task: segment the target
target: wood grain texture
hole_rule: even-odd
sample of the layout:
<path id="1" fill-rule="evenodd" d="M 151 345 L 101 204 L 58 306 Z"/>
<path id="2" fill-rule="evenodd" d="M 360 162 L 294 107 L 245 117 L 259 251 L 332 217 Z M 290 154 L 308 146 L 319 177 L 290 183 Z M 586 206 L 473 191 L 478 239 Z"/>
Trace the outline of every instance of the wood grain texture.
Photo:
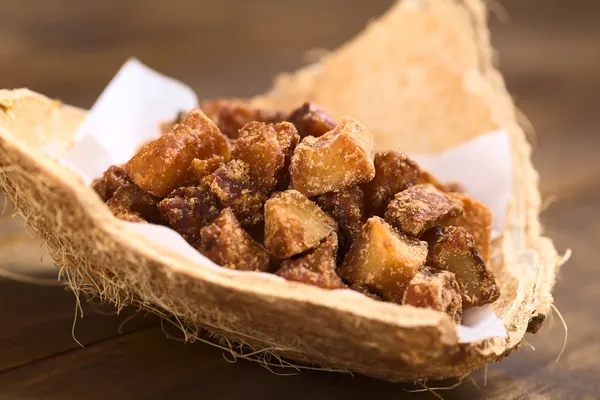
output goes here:
<path id="1" fill-rule="evenodd" d="M 597 332 L 600 327 L 600 271 L 596 263 L 600 256 L 600 191 L 598 162 L 600 114 L 596 109 L 600 101 L 600 26 L 597 22 L 600 3 L 592 0 L 579 1 L 575 7 L 563 2 L 505 0 L 500 2 L 509 13 L 511 21 L 502 24 L 492 17 L 492 36 L 498 51 L 498 62 L 518 105 L 536 128 L 533 159 L 540 173 L 542 197 L 557 199 L 541 216 L 548 235 L 555 239 L 559 251 L 573 249 L 573 257 L 562 272 L 554 292 L 557 305 L 569 325 L 569 344 L 559 363 L 553 363 L 562 346 L 564 333 L 559 318 L 551 318 L 537 335 L 526 335 L 527 345 L 503 361 L 489 366 L 486 387 L 480 370 L 453 391 L 443 392 L 444 398 L 535 399 L 595 398 L 600 393 Z M 132 54 L 159 70 L 189 83 L 203 98 L 218 95 L 250 95 L 265 90 L 276 71 L 293 70 L 305 62 L 304 54 L 312 48 L 334 48 L 391 4 L 392 0 L 360 2 L 306 0 L 302 2 L 213 0 L 158 2 L 129 1 L 79 2 L 67 0 L 3 0 L 0 15 L 0 87 L 27 87 L 83 107 L 89 107 L 122 62 Z M 30 286 L 0 281 L 0 385 L 0 398 L 104 398 L 126 395 L 130 398 L 237 398 L 366 398 L 402 398 L 408 395 L 403 389 L 415 389 L 419 386 L 391 384 L 366 378 L 306 371 L 291 377 L 276 376 L 255 364 L 241 361 L 233 365 L 226 362 L 220 351 L 198 343 L 185 345 L 166 338 L 154 321 L 138 318 L 126 325 L 127 333 L 119 336 L 116 330 L 125 317 L 105 317 L 86 309 L 86 317 L 77 324 L 77 338 L 89 344 L 83 350 L 70 338 L 74 306 L 73 296 L 60 288 Z M 24 234 L 21 221 L 8 219 L 9 211 L 0 220 L 0 265 L 20 269 L 39 264 L 40 242 Z M 428 393 L 410 395 L 410 398 L 434 398 Z"/>

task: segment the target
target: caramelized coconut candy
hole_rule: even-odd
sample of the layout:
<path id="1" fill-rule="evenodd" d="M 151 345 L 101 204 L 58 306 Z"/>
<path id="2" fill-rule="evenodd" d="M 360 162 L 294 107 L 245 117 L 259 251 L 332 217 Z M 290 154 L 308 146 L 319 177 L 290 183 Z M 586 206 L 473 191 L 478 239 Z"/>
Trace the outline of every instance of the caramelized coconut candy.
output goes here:
<path id="1" fill-rule="evenodd" d="M 224 159 L 220 156 L 216 155 L 206 159 L 194 159 L 190 167 L 193 174 L 198 182 L 202 181 L 203 179 L 211 174 L 219 168 L 224 165 Z"/>
<path id="2" fill-rule="evenodd" d="M 423 268 L 414 276 L 404 294 L 402 304 L 422 308 L 428 308 L 447 313 L 451 318 L 460 323 L 462 311 L 462 301 L 460 292 L 460 288 L 454 274 L 448 271 L 442 271 L 426 267 Z"/>
<path id="3" fill-rule="evenodd" d="M 362 226 L 366 219 L 365 214 L 364 194 L 358 186 L 353 187 L 336 192 L 323 194 L 316 199 L 317 204 L 329 215 L 335 220 L 338 225 L 340 232 L 340 248 L 344 254 L 360 233 Z"/>
<path id="4" fill-rule="evenodd" d="M 197 247 L 199 243 L 200 235 L 200 229 L 214 220 L 219 214 L 219 209 L 217 205 L 217 200 L 206 184 L 202 184 L 198 187 L 184 187 L 177 189 L 158 204 L 161 212 L 171 227 L 183 236 L 192 246 Z"/>
<path id="5" fill-rule="evenodd" d="M 195 158 L 203 159 L 216 155 L 228 160 L 229 152 L 227 140 L 214 123 L 198 109 L 193 109 L 182 123 L 174 126 L 171 130 L 155 140 L 143 146 L 127 163 L 125 168 L 130 178 L 143 190 L 160 197 L 164 197 L 177 188 L 184 186 L 194 179 L 189 166 Z"/>
<path id="6" fill-rule="evenodd" d="M 405 291 L 414 275 L 425 263 L 427 255 L 427 243 L 406 236 L 396 231 L 380 217 L 371 217 L 364 225 L 359 236 L 349 250 L 339 271 L 340 275 L 353 286 L 362 287 L 380 296 L 385 300 L 401 303 Z"/>
<path id="7" fill-rule="evenodd" d="M 336 267 L 337 237 L 335 233 L 332 233 L 319 245 L 315 249 L 300 257 L 292 260 L 287 260 L 282 263 L 281 268 L 275 273 L 288 280 L 300 282 L 320 287 L 326 289 L 338 289 L 346 287 L 335 271 Z"/>
<path id="8" fill-rule="evenodd" d="M 293 188 L 309 197 L 329 192 L 338 191 L 363 182 L 369 181 L 374 178 L 375 172 L 373 161 L 373 139 L 371 133 L 357 121 L 350 117 L 344 117 L 340 123 L 331 131 L 317 138 L 310 136 L 303 139 L 296 149 L 291 161 L 290 172 Z"/>
<path id="9" fill-rule="evenodd" d="M 115 191 L 113 196 L 108 200 L 107 205 L 113 214 L 120 219 L 131 222 L 139 222 L 162 223 L 163 221 L 158 208 L 158 198 L 150 194 L 145 192 L 132 183 L 122 185 Z"/>
<path id="10" fill-rule="evenodd" d="M 92 183 L 92 188 L 97 192 L 104 202 L 105 202 L 112 198 L 116 190 L 120 187 L 126 184 L 131 184 L 132 182 L 127 175 L 127 174 L 123 166 L 110 166 L 103 174 L 100 178 L 95 179 Z"/>
<path id="11" fill-rule="evenodd" d="M 437 228 L 428 233 L 429 251 L 427 259 L 428 265 L 438 269 L 446 270 L 454 273 L 461 289 L 462 300 L 464 308 L 492 303 L 499 297 L 500 293 L 493 272 L 487 268 L 476 248 L 472 237 L 465 228 L 452 226 L 445 228 Z"/>
<path id="12" fill-rule="evenodd" d="M 451 198 L 446 194 L 440 191 L 430 184 L 413 186 L 402 192 L 396 194 L 394 199 L 390 202 L 385 215 L 385 220 L 389 223 L 407 234 L 417 237 L 432 227 L 439 225 L 446 225 L 463 214 L 463 209 L 461 203 Z"/>
<path id="13" fill-rule="evenodd" d="M 453 223 L 454 225 L 464 227 L 472 236 L 479 253 L 486 264 L 489 262 L 491 245 L 493 216 L 491 211 L 487 206 L 464 193 L 451 193 L 449 197 L 461 202 L 464 210 L 464 215 L 460 217 Z"/>
<path id="14" fill-rule="evenodd" d="M 267 197 L 261 191 L 257 189 L 249 174 L 249 169 L 247 164 L 239 160 L 231 160 L 211 174 L 207 179 L 210 183 L 210 187 L 212 191 L 217 197 L 222 208 L 231 208 L 242 225 L 247 226 L 252 226 L 260 223 L 263 219 L 263 207 Z"/>
<path id="15" fill-rule="evenodd" d="M 274 195 L 265 203 L 265 245 L 271 254 L 280 259 L 288 258 L 294 255 L 302 253 L 316 246 L 326 237 L 335 231 L 336 225 L 332 219 L 314 203 L 296 190 L 288 190 Z"/>
<path id="16" fill-rule="evenodd" d="M 395 194 L 404 190 L 415 184 L 420 175 L 420 169 L 417 163 L 404 154 L 393 151 L 375 153 L 374 164 L 376 173 L 374 179 L 362 185 L 368 207 L 371 215 L 383 216 L 389 203 L 394 197 Z"/>
<path id="17" fill-rule="evenodd" d="M 265 249 L 259 244 L 253 240 L 251 236 L 242 228 L 231 209 L 225 208 L 211 225 L 203 227 L 200 232 L 201 239 L 200 252 L 217 264 L 226 268 L 244 271 L 261 271 L 265 272 L 269 270 L 270 260 L 269 256 Z"/>
<path id="18" fill-rule="evenodd" d="M 299 140 L 299 137 L 295 128 L 291 123 L 285 122 L 274 124 L 270 124 L 259 122 L 252 122 L 245 125 L 240 131 L 240 134 L 231 157 L 244 161 L 249 167 L 250 176 L 258 186 L 268 192 L 274 189 L 286 173 L 293 152 Z"/>
<path id="19" fill-rule="evenodd" d="M 271 110 L 252 107 L 248 102 L 241 99 L 214 99 L 202 103 L 200 107 L 204 113 L 216 123 L 222 133 L 231 139 L 237 139 L 240 133 L 239 130 L 246 124 L 254 121 L 263 122 L 279 122 L 283 120 L 283 115 L 279 112 Z"/>
<path id="20" fill-rule="evenodd" d="M 299 108 L 293 111 L 287 119 L 296 127 L 301 138 L 308 136 L 318 137 L 323 135 L 333 129 L 334 129 L 337 124 L 334 119 L 330 116 L 321 108 L 314 103 L 310 102 L 306 102 Z"/>

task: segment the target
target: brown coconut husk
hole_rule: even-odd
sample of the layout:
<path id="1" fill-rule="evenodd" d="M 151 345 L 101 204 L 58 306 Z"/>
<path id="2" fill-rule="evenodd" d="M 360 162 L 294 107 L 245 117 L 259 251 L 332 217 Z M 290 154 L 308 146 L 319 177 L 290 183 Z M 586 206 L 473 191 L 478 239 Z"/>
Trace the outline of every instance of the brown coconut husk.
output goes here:
<path id="1" fill-rule="evenodd" d="M 536 332 L 553 304 L 551 292 L 560 261 L 550 239 L 540 236 L 538 178 L 530 160 L 530 147 L 517 121 L 516 110 L 493 63 L 486 22 L 486 9 L 480 0 L 405 1 L 396 5 L 352 41 L 315 64 L 279 78 L 270 92 L 253 100 L 257 103 L 288 109 L 312 98 L 338 117 L 352 114 L 375 132 L 379 149 L 393 148 L 408 151 L 437 151 L 503 126 L 510 135 L 514 166 L 514 182 L 504 235 L 493 243 L 491 266 L 495 272 L 503 295 L 492 307 L 508 329 L 508 338 L 494 338 L 466 344 L 458 343 L 455 325 L 446 314 L 381 302 L 344 292 L 332 292 L 292 282 L 276 281 L 255 273 L 241 274 L 225 269 L 215 271 L 196 267 L 167 249 L 157 247 L 113 217 L 95 193 L 72 172 L 51 159 L 41 148 L 51 148 L 58 156 L 67 149 L 85 112 L 24 89 L 0 91 L 0 185 L 31 226 L 47 241 L 49 251 L 74 290 L 100 297 L 121 307 L 132 303 L 171 317 L 193 331 L 208 329 L 230 343 L 246 343 L 260 354 L 275 354 L 285 359 L 397 381 L 463 376 L 491 361 L 499 360 L 518 346 L 528 328 Z"/>

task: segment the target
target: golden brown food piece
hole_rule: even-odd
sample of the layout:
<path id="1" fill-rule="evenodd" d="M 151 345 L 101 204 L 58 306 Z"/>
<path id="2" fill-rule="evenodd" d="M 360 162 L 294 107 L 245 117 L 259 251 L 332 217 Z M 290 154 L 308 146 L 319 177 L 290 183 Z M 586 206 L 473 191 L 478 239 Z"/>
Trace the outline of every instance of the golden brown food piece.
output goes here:
<path id="1" fill-rule="evenodd" d="M 200 230 L 201 242 L 199 251 L 214 262 L 223 267 L 243 271 L 268 271 L 270 266 L 270 258 L 267 252 L 261 245 L 254 241 L 250 235 L 242 228 L 231 209 L 225 208 L 211 225 L 205 226 Z"/>
<path id="2" fill-rule="evenodd" d="M 315 204 L 299 192 L 294 190 L 288 190 L 274 195 L 265 203 L 265 245 L 271 254 L 280 259 L 288 258 L 294 255 L 302 253 L 316 246 L 326 237 L 336 230 L 336 222 Z"/>
<path id="3" fill-rule="evenodd" d="M 420 175 L 420 168 L 416 162 L 411 159 L 405 154 L 393 151 L 376 153 L 374 158 L 375 176 L 371 181 L 363 184 L 362 187 L 365 194 L 365 201 L 368 206 L 368 211 L 369 215 L 383 216 L 389 203 L 394 197 L 395 194 L 408 188 L 416 183 Z"/>
<path id="4" fill-rule="evenodd" d="M 462 301 L 460 292 L 460 288 L 453 272 L 431 269 L 433 268 L 424 267 L 414 276 L 404 294 L 402 304 L 422 308 L 428 308 L 447 313 L 452 318 L 458 323 L 461 319 L 462 313 Z"/>
<path id="5" fill-rule="evenodd" d="M 232 153 L 232 157 L 243 161 L 249 166 L 249 173 L 255 183 L 266 192 L 273 190 L 287 173 L 287 169 L 293 152 L 299 140 L 299 137 L 295 128 L 291 123 L 285 122 L 274 124 L 259 122 L 252 122 L 245 125 L 240 131 L 240 135 Z"/>
<path id="6" fill-rule="evenodd" d="M 371 133 L 356 120 L 350 117 L 344 117 L 340 123 L 331 131 L 324 135 L 317 138 L 310 136 L 303 139 L 294 152 L 290 167 L 290 172 L 293 188 L 308 196 L 313 196 L 340 190 L 373 179 L 375 172 L 373 161 L 373 139 Z"/>
<path id="7" fill-rule="evenodd" d="M 414 275 L 425 263 L 427 255 L 427 243 L 406 236 L 398 232 L 379 217 L 371 217 L 364 225 L 359 236 L 349 250 L 339 271 L 340 276 L 350 283 L 352 287 L 363 287 L 389 301 L 401 303 L 404 293 Z"/>
<path id="8" fill-rule="evenodd" d="M 157 139 L 143 146 L 127 163 L 125 168 L 130 178 L 143 190 L 160 197 L 164 197 L 177 188 L 187 184 L 194 179 L 190 166 L 195 158 L 203 159 L 218 155 L 225 159 L 229 159 L 229 149 L 227 139 L 219 130 L 215 124 L 198 109 L 193 109 L 181 124 L 177 124 L 174 128 Z"/>
<path id="9" fill-rule="evenodd" d="M 184 187 L 177 189 L 159 203 L 159 209 L 171 227 L 183 236 L 186 241 L 196 248 L 199 245 L 200 233 L 200 228 L 212 222 L 219 214 L 219 210 L 216 197 L 205 183 L 197 187 Z"/>
<path id="10" fill-rule="evenodd" d="M 429 251 L 427 259 L 427 264 L 434 268 L 450 271 L 454 273 L 461 289 L 462 300 L 464 309 L 474 306 L 479 306 L 493 302 L 499 297 L 500 292 L 495 280 L 494 272 L 487 268 L 476 248 L 472 237 L 465 228 L 452 226 L 444 228 L 437 228 L 427 233 L 427 239 L 429 243 Z"/>
<path id="11" fill-rule="evenodd" d="M 334 129 L 337 123 L 327 112 L 312 102 L 306 102 L 299 108 L 293 111 L 287 119 L 289 121 L 295 125 L 301 138 L 308 136 L 318 137 L 323 135 L 333 129 Z"/>
<path id="12" fill-rule="evenodd" d="M 202 103 L 200 107 L 217 125 L 223 134 L 232 139 L 237 139 L 239 135 L 239 130 L 246 124 L 254 121 L 265 122 L 279 122 L 284 119 L 284 115 L 277 111 L 252 107 L 247 101 L 240 99 L 213 99 Z"/>
<path id="13" fill-rule="evenodd" d="M 453 225 L 464 227 L 472 236 L 479 253 L 486 264 L 489 262 L 490 257 L 492 234 L 492 226 L 493 218 L 492 211 L 484 204 L 464 193 L 450 193 L 449 196 L 454 199 L 461 202 L 465 213 L 455 221 Z"/>
<path id="14" fill-rule="evenodd" d="M 212 191 L 217 197 L 222 208 L 231 208 L 239 222 L 244 226 L 250 226 L 255 225 L 263 221 L 263 209 L 267 196 L 257 189 L 249 174 L 249 168 L 247 164 L 239 160 L 231 160 L 226 164 L 219 168 L 206 179 L 210 182 L 210 187 Z"/>
<path id="15" fill-rule="evenodd" d="M 338 225 L 340 232 L 340 250 L 342 254 L 346 253 L 350 246 L 358 236 L 365 221 L 366 222 L 364 196 L 363 192 L 357 185 L 337 192 L 323 194 L 316 199 L 317 204 L 330 216 L 335 220 Z"/>
<path id="16" fill-rule="evenodd" d="M 440 225 L 443 226 L 448 224 L 463 214 L 462 203 L 453 199 L 430 184 L 421 184 L 409 188 L 395 195 L 394 199 L 390 203 L 385 214 L 385 220 L 393 226 L 410 235 L 417 237 L 434 226 Z"/>
<path id="17" fill-rule="evenodd" d="M 115 192 L 113 196 L 108 200 L 107 205 L 113 214 L 120 219 L 131 222 L 147 222 L 161 224 L 164 222 L 159 210 L 158 205 L 159 198 L 145 192 L 133 183 L 121 185 Z"/>
<path id="18" fill-rule="evenodd" d="M 288 280 L 300 282 L 320 287 L 326 289 L 339 289 L 347 287 L 335 272 L 336 266 L 336 254 L 338 245 L 336 233 L 332 233 L 319 245 L 314 249 L 298 258 L 284 261 L 276 274 Z"/>
<path id="19" fill-rule="evenodd" d="M 211 174 L 219 168 L 224 165 L 224 158 L 218 155 L 216 155 L 206 159 L 195 159 L 193 160 L 190 168 L 195 177 L 198 182 L 202 181 L 203 179 Z"/>
<path id="20" fill-rule="evenodd" d="M 132 182 L 128 176 L 123 166 L 110 166 L 103 174 L 100 178 L 95 179 L 92 183 L 92 187 L 100 196 L 104 202 L 108 201 L 114 194 L 118 188 L 126 184 L 131 184 Z"/>

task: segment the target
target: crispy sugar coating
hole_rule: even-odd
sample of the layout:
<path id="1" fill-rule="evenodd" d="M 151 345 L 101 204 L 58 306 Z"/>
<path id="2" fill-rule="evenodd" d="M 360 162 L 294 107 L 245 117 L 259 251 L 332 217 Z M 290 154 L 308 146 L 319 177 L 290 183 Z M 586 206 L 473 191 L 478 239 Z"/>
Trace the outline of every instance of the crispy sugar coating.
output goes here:
<path id="1" fill-rule="evenodd" d="M 339 270 L 340 275 L 353 286 L 363 287 L 389 301 L 401 303 L 404 293 L 414 275 L 425 263 L 427 255 L 427 243 L 406 236 L 398 232 L 381 218 L 375 216 L 367 220 L 363 227 L 359 236 L 352 245 L 345 257 L 342 265 Z"/>
<path id="2" fill-rule="evenodd" d="M 335 272 L 336 266 L 336 254 L 338 246 L 336 233 L 332 233 L 320 244 L 314 249 L 298 258 L 284 261 L 276 274 L 288 280 L 300 282 L 320 287 L 326 289 L 339 289 L 347 287 Z"/>
<path id="3" fill-rule="evenodd" d="M 226 138 L 212 121 L 198 109 L 193 109 L 187 116 L 182 124 L 175 125 L 171 130 L 155 140 L 143 146 L 127 163 L 125 168 L 130 178 L 142 189 L 159 197 L 163 197 L 179 187 L 184 186 L 194 179 L 189 166 L 195 158 L 203 159 L 216 155 L 229 159 L 229 146 Z"/>
<path id="4" fill-rule="evenodd" d="M 302 253 L 316 246 L 326 237 L 336 230 L 336 222 L 315 204 L 299 192 L 294 190 L 289 190 L 273 195 L 265 204 L 265 246 L 273 256 L 281 259 L 288 258 L 294 255 Z"/>
<path id="5" fill-rule="evenodd" d="M 241 226 L 231 209 L 225 208 L 212 224 L 204 227 L 200 230 L 201 242 L 199 251 L 214 262 L 223 267 L 243 271 L 268 271 L 270 266 L 270 258 L 268 253 L 259 243 L 255 242 L 252 238 Z"/>
<path id="6" fill-rule="evenodd" d="M 118 166 L 114 165 L 109 167 L 103 174 L 101 177 L 94 180 L 91 185 L 94 190 L 98 193 L 104 202 L 105 202 L 112 198 L 116 190 L 121 186 L 127 184 L 131 184 L 132 182 L 129 178 L 123 166 Z"/>
<path id="7" fill-rule="evenodd" d="M 291 180 L 293 188 L 308 196 L 313 196 L 340 190 L 373 179 L 375 172 L 373 161 L 373 139 L 371 133 L 356 120 L 350 117 L 344 117 L 340 123 L 331 131 L 324 135 L 317 138 L 310 136 L 303 139 L 294 153 L 290 167 Z"/>
<path id="8" fill-rule="evenodd" d="M 385 214 L 385 220 L 393 226 L 410 235 L 417 237 L 434 226 L 448 224 L 463 214 L 462 203 L 453 199 L 430 184 L 419 184 L 411 187 L 395 195 L 394 199 L 390 203 Z"/>
<path id="9" fill-rule="evenodd" d="M 289 121 L 294 124 L 301 138 L 309 136 L 318 137 L 323 135 L 333 129 L 334 129 L 337 123 L 327 112 L 312 102 L 306 102 L 300 107 L 292 112 L 287 119 Z"/>
<path id="10" fill-rule="evenodd" d="M 464 210 L 464 214 L 455 221 L 453 225 L 464 227 L 472 236 L 478 251 L 485 263 L 489 263 L 491 247 L 492 233 L 492 226 L 493 218 L 492 211 L 484 204 L 476 200 L 465 193 L 450 193 L 449 196 L 455 200 L 460 201 Z"/>
<path id="11" fill-rule="evenodd" d="M 255 225 L 263 221 L 263 208 L 267 197 L 264 193 L 257 189 L 249 174 L 249 168 L 247 164 L 240 160 L 231 160 L 226 164 L 219 168 L 206 179 L 210 182 L 210 187 L 212 191 L 217 197 L 222 208 L 231 208 L 239 222 L 244 226 L 250 226 Z"/>
<path id="12" fill-rule="evenodd" d="M 107 205 L 113 214 L 118 218 L 126 221 L 135 222 L 147 222 L 160 224 L 164 222 L 159 210 L 158 205 L 159 198 L 145 192 L 132 183 L 122 185 L 115 191 L 113 196 L 108 200 Z"/>
<path id="13" fill-rule="evenodd" d="M 279 122 L 283 120 L 284 116 L 282 113 L 274 110 L 252 107 L 248 102 L 241 99 L 214 99 L 202 103 L 200 107 L 217 125 L 223 134 L 232 139 L 237 139 L 239 135 L 239 130 L 246 124 L 254 121 L 265 122 Z"/>
<path id="14" fill-rule="evenodd" d="M 450 227 L 433 229 L 426 235 L 429 243 L 429 251 L 427 259 L 427 264 L 434 268 L 450 271 L 454 273 L 461 289 L 462 300 L 464 308 L 492 303 L 499 297 L 500 292 L 495 280 L 494 272 L 487 268 L 476 248 L 472 237 L 464 227 Z"/>
<path id="15" fill-rule="evenodd" d="M 218 155 L 215 155 L 205 159 L 193 159 L 190 167 L 193 174 L 198 182 L 202 181 L 203 179 L 211 174 L 219 168 L 224 165 L 224 158 Z"/>
<path id="16" fill-rule="evenodd" d="M 350 246 L 359 235 L 363 225 L 366 220 L 364 196 L 363 192 L 358 186 L 354 186 L 337 192 L 326 193 L 319 196 L 316 200 L 317 204 L 330 216 L 335 220 L 338 225 L 340 233 L 340 251 L 345 254 Z"/>
<path id="17" fill-rule="evenodd" d="M 241 130 L 232 154 L 233 158 L 241 160 L 248 164 L 250 176 L 258 186 L 268 192 L 274 189 L 284 175 L 286 175 L 291 156 L 299 140 L 299 137 L 295 128 L 291 123 L 287 122 L 272 124 L 260 122 L 252 122 L 245 125 Z"/>
<path id="18" fill-rule="evenodd" d="M 462 311 L 462 301 L 459 286 L 455 276 L 452 272 L 440 270 L 436 270 L 432 268 L 424 267 L 414 276 L 404 294 L 402 304 L 422 308 L 428 308 L 447 313 L 452 318 L 458 323 L 461 319 Z"/>
<path id="19" fill-rule="evenodd" d="M 370 215 L 374 215 L 383 216 L 389 203 L 394 197 L 395 194 L 404 190 L 416 184 L 421 172 L 417 163 L 411 159 L 405 154 L 393 151 L 377 152 L 374 157 L 375 177 L 370 181 L 362 185 Z"/>
<path id="20" fill-rule="evenodd" d="M 184 187 L 177 189 L 159 203 L 159 208 L 164 217 L 172 228 L 182 235 L 184 239 L 195 247 L 199 246 L 200 233 L 200 229 L 204 226 L 212 222 L 219 214 L 219 209 L 217 203 L 217 199 L 206 184 L 202 184 L 197 187 Z"/>

